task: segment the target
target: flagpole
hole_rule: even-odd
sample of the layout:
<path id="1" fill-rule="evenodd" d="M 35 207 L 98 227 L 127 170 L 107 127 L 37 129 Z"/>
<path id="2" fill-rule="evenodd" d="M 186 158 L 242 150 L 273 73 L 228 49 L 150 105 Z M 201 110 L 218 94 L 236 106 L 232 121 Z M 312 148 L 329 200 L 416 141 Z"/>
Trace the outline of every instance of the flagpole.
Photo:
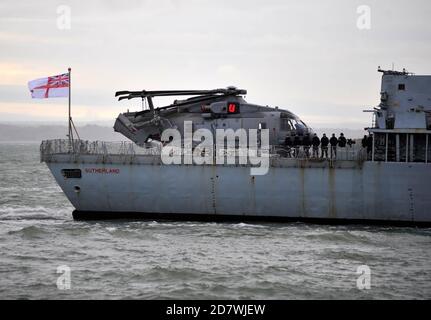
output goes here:
<path id="1" fill-rule="evenodd" d="M 73 137 L 71 123 L 71 69 L 69 66 L 68 70 L 69 76 L 69 85 L 68 104 L 68 130 L 69 142 L 71 142 L 73 141 Z"/>

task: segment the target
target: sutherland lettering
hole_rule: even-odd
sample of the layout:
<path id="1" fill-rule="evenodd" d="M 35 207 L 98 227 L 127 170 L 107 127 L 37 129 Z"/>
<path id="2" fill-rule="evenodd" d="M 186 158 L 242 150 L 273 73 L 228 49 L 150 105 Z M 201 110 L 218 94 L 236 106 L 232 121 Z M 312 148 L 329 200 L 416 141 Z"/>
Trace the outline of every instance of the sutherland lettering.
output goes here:
<path id="1" fill-rule="evenodd" d="M 108 174 L 119 174 L 120 170 L 121 169 L 115 168 L 86 168 L 85 171 L 87 173 Z"/>

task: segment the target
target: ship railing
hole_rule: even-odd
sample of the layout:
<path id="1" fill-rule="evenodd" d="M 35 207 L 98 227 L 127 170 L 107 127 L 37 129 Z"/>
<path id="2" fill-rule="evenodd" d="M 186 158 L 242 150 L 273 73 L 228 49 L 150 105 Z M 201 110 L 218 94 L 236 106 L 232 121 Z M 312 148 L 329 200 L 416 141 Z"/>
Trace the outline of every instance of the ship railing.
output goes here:
<path id="1" fill-rule="evenodd" d="M 295 148 L 290 148 L 282 146 L 276 146 L 272 145 L 267 148 L 256 147 L 255 149 L 249 148 L 228 147 L 224 145 L 213 145 L 211 148 L 199 146 L 195 147 L 187 147 L 183 145 L 177 148 L 172 147 L 165 149 L 162 144 L 154 142 L 141 146 L 131 142 L 124 141 L 116 142 L 77 140 L 70 141 L 66 139 L 44 140 L 40 147 L 41 161 L 49 161 L 53 155 L 69 155 L 74 157 L 78 157 L 82 155 L 92 155 L 104 157 L 113 156 L 122 156 L 132 158 L 139 155 L 148 156 L 161 156 L 163 151 L 165 155 L 171 156 L 178 155 L 199 156 L 238 158 L 242 163 L 241 158 L 246 158 L 251 156 L 260 157 L 263 155 L 267 155 L 272 158 L 320 159 L 323 159 L 320 147 L 317 157 L 312 151 L 312 147 L 308 149 L 302 146 Z M 337 148 L 337 155 L 331 156 L 330 150 L 328 150 L 328 159 L 337 160 L 364 161 L 367 159 L 367 154 L 365 149 L 358 147 L 347 147 L 343 148 Z"/>
<path id="2" fill-rule="evenodd" d="M 294 147 L 276 146 L 271 146 L 271 155 L 278 156 L 284 158 L 309 159 L 326 159 L 333 160 L 356 161 L 363 161 L 367 160 L 367 153 L 366 149 L 356 145 L 351 146 L 341 147 L 336 147 L 336 152 L 333 150 L 331 153 L 331 149 L 332 148 L 328 147 L 327 156 L 319 146 L 317 152 L 313 152 L 313 148 L 311 147 L 308 148 L 303 146 Z"/>
<path id="3" fill-rule="evenodd" d="M 53 140 L 43 140 L 40 147 L 41 161 L 49 160 L 50 157 L 54 155 L 71 155 L 75 156 L 84 155 L 94 155 L 101 156 L 120 155 L 126 156 L 145 155 L 160 155 L 161 151 L 161 147 L 157 145 L 141 147 L 131 142 L 122 141 L 116 142 L 97 141 L 77 140 L 70 141 L 66 139 L 57 139 Z"/>

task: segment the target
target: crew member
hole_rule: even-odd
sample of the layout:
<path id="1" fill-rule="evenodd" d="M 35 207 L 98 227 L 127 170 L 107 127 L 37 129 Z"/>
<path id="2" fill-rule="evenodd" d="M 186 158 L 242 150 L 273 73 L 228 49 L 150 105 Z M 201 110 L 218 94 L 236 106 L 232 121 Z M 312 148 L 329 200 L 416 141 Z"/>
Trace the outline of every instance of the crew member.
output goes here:
<path id="1" fill-rule="evenodd" d="M 331 153 L 331 159 L 334 158 L 336 158 L 337 154 L 337 148 L 338 140 L 335 135 L 336 134 L 332 134 L 332 136 L 329 141 L 329 142 L 331 146 L 331 150 L 330 155 Z"/>
<path id="2" fill-rule="evenodd" d="M 305 157 L 308 158 L 310 157 L 310 150 L 311 142 L 310 135 L 307 133 L 303 139 L 302 143 L 304 147 Z"/>
<path id="3" fill-rule="evenodd" d="M 342 158 L 347 159 L 347 153 L 345 149 L 347 142 L 347 141 L 343 133 L 340 133 L 340 135 L 338 139 L 338 147 L 340 148 L 339 150 L 341 153 Z"/>
<path id="4" fill-rule="evenodd" d="M 317 134 L 314 134 L 312 140 L 312 154 L 313 158 L 318 158 L 319 156 L 319 146 L 321 142 Z"/>
<path id="5" fill-rule="evenodd" d="M 361 142 L 362 146 L 362 148 L 367 148 L 367 142 L 368 138 L 367 135 L 364 135 L 364 136 Z"/>
<path id="6" fill-rule="evenodd" d="M 356 141 L 350 138 L 348 139 L 347 140 L 347 145 L 350 147 L 352 147 L 353 144 L 356 144 Z"/>
<path id="7" fill-rule="evenodd" d="M 346 138 L 345 138 L 343 133 L 340 133 L 340 137 L 338 139 L 338 146 L 342 148 L 344 148 L 346 146 L 346 142 L 347 142 Z"/>
<path id="8" fill-rule="evenodd" d="M 321 157 L 323 158 L 325 155 L 325 158 L 328 158 L 328 148 L 329 140 L 325 133 L 323 133 L 323 135 L 320 141 L 321 145 Z"/>

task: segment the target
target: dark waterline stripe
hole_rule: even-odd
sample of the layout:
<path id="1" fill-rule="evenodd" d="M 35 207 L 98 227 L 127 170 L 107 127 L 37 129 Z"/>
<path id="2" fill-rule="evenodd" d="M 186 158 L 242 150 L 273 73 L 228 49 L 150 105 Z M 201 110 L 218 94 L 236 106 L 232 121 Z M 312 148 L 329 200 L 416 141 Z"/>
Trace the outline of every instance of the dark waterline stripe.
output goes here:
<path id="1" fill-rule="evenodd" d="M 421 228 L 431 227 L 431 222 L 405 221 L 378 220 L 364 219 L 344 219 L 293 217 L 269 216 L 226 215 L 220 214 L 189 214 L 167 213 L 130 212 L 113 212 L 91 211 L 82 211 L 74 210 L 72 214 L 75 220 L 163 220 L 186 221 L 221 222 L 291 222 L 300 222 L 323 225 L 369 225 L 386 226 L 409 227 L 423 227 Z"/>

